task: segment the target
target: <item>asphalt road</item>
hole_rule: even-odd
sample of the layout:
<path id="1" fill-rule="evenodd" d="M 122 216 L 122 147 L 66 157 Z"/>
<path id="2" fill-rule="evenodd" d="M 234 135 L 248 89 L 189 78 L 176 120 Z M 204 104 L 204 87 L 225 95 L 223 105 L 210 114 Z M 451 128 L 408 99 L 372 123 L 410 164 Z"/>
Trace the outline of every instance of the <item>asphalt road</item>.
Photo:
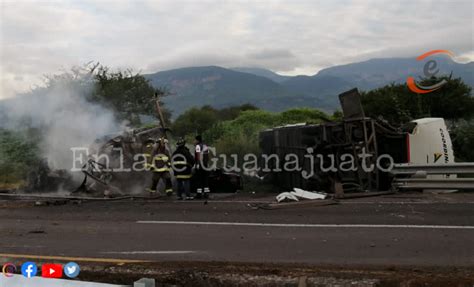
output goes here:
<path id="1" fill-rule="evenodd" d="M 47 258 L 80 261 L 94 260 L 108 262 L 116 262 L 129 260 L 158 261 L 221 261 L 232 262 L 333 264 L 338 265 L 415 266 L 474 266 L 474 196 L 458 194 L 440 196 L 430 196 L 420 195 L 347 200 L 338 205 L 286 209 L 282 210 L 255 210 L 248 207 L 247 199 L 209 201 L 207 205 L 200 201 L 181 202 L 165 201 L 128 201 L 71 203 L 55 206 L 33 206 L 27 202 L 18 201 L 0 204 L 0 259 L 7 260 L 14 258 Z"/>

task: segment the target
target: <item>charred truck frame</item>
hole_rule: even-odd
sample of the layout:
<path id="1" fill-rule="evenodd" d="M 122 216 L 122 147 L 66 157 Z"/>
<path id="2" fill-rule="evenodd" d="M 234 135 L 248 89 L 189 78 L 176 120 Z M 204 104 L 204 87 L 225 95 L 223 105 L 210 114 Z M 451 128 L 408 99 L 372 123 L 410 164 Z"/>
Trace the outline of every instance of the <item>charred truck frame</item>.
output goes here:
<path id="1" fill-rule="evenodd" d="M 388 170 L 394 164 L 410 163 L 410 138 L 416 131 L 417 121 L 412 122 L 405 128 L 395 128 L 382 119 L 373 119 L 365 116 L 357 88 L 339 95 L 340 101 L 344 115 L 342 121 L 317 124 L 303 124 L 284 126 L 266 130 L 260 133 L 260 146 L 264 154 L 276 154 L 281 161 L 285 163 L 285 155 L 290 153 L 297 154 L 304 170 L 314 170 L 314 174 L 309 177 L 303 177 L 301 171 L 283 171 L 271 174 L 272 182 L 283 189 L 287 190 L 296 187 L 308 190 L 327 191 L 338 194 L 344 192 L 379 191 L 390 190 L 392 185 L 392 175 Z M 348 153 L 354 160 L 355 169 L 343 169 L 338 168 L 328 171 L 322 171 L 320 167 L 333 163 L 335 167 L 339 167 Z M 454 162 L 449 134 L 445 129 L 449 142 L 447 148 L 450 152 L 448 162 Z M 428 146 L 433 143 L 420 141 L 417 146 L 422 149 L 430 150 Z M 439 123 L 446 129 L 443 119 L 426 119 L 430 122 Z M 307 160 L 308 150 L 312 151 L 314 161 Z M 436 162 L 436 155 L 434 162 L 427 154 L 425 164 Z M 376 168 L 368 170 L 363 167 L 371 167 L 372 165 Z M 446 136 L 442 140 L 446 149 Z"/>

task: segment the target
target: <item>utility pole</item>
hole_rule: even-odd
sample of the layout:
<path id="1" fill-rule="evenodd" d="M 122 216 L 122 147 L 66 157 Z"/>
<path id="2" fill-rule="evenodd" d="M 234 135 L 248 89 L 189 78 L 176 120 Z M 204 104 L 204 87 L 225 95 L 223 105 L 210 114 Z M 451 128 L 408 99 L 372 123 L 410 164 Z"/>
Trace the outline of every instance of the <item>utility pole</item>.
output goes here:
<path id="1" fill-rule="evenodd" d="M 160 124 L 164 137 L 167 138 L 167 128 L 165 123 L 164 118 L 160 105 L 159 101 L 159 97 L 158 93 L 155 92 L 155 105 L 158 116 L 160 123 Z"/>

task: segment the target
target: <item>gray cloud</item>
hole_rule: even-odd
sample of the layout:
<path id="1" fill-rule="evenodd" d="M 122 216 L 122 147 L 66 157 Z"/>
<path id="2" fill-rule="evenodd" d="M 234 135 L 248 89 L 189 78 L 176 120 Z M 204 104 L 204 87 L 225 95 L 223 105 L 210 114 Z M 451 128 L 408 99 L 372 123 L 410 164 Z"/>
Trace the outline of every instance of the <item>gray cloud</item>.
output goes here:
<path id="1" fill-rule="evenodd" d="M 39 2 L 1 0 L 0 19 L 0 81 L 1 85 L 0 98 L 10 96 L 40 83 L 42 75 L 94 60 L 116 68 L 130 67 L 146 73 L 178 67 L 201 65 L 218 65 L 227 67 L 244 66 L 264 67 L 290 74 L 312 74 L 328 66 L 364 60 L 374 57 L 406 57 L 415 56 L 432 49 L 451 49 L 462 61 L 474 60 L 473 1 L 391 1 L 387 0 L 359 1 L 302 1 L 197 1 L 69 1 Z"/>
<path id="2" fill-rule="evenodd" d="M 256 60 L 263 59 L 280 59 L 295 58 L 295 57 L 291 51 L 284 49 L 262 49 L 260 51 L 248 54 L 248 57 Z"/>

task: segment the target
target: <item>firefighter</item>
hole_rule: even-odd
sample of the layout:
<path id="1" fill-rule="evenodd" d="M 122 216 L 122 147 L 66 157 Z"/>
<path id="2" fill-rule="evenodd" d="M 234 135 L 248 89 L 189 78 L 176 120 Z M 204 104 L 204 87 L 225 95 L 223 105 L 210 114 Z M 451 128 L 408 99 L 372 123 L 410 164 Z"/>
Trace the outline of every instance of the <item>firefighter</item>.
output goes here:
<path id="1" fill-rule="evenodd" d="M 202 198 L 200 197 L 208 198 L 210 193 L 208 176 L 209 177 L 207 169 L 209 161 L 209 151 L 208 146 L 203 143 L 201 134 L 195 137 L 195 163 L 197 182 L 197 188 L 196 192 L 197 194 L 197 198 Z"/>
<path id="2" fill-rule="evenodd" d="M 151 157 L 151 164 L 148 165 L 149 169 L 153 172 L 152 183 L 151 187 L 148 190 L 150 193 L 152 195 L 156 193 L 158 183 L 162 180 L 166 181 L 165 182 L 165 191 L 167 196 L 172 196 L 172 185 L 170 173 L 170 154 L 166 146 L 167 140 L 163 137 L 161 137 L 154 146 Z"/>
<path id="3" fill-rule="evenodd" d="M 177 183 L 177 192 L 178 200 L 183 200 L 183 193 L 184 191 L 186 201 L 193 199 L 190 192 L 190 188 L 192 173 L 192 168 L 195 162 L 194 158 L 189 150 L 186 146 L 186 141 L 181 137 L 177 142 L 177 150 L 173 153 L 172 162 L 172 166 Z"/>
<path id="4" fill-rule="evenodd" d="M 148 170 L 152 170 L 150 169 L 152 162 L 152 157 L 153 151 L 155 147 L 155 143 L 156 141 L 152 138 L 148 138 L 142 146 L 142 154 L 145 160 L 145 168 Z"/>

